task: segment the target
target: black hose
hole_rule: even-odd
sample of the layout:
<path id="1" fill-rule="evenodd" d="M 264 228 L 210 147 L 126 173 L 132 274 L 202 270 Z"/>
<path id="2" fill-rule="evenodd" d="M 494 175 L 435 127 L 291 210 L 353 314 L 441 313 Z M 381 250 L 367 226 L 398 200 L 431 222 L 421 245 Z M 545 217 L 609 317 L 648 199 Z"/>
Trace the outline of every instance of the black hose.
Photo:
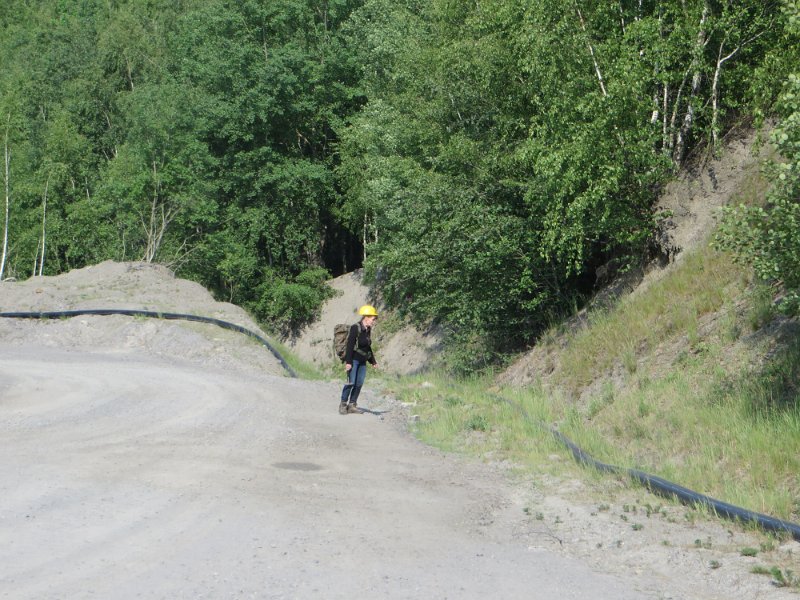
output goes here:
<path id="1" fill-rule="evenodd" d="M 524 414 L 526 419 L 535 423 L 552 434 L 556 440 L 570 450 L 574 458 L 579 464 L 592 467 L 601 472 L 626 475 L 632 479 L 637 481 L 652 492 L 665 497 L 676 498 L 685 504 L 707 507 L 720 516 L 728 519 L 754 524 L 767 531 L 790 534 L 793 539 L 800 541 L 800 525 L 735 506 L 699 493 L 666 480 L 635 469 L 627 469 L 596 460 L 555 428 L 530 418 L 525 409 L 504 398 L 500 398 L 518 409 Z"/>
<path id="2" fill-rule="evenodd" d="M 48 312 L 6 312 L 0 313 L 0 317 L 11 318 L 38 319 L 57 319 L 85 315 L 99 315 L 103 316 L 114 315 L 139 316 L 172 320 L 184 320 L 214 324 L 222 328 L 238 332 L 254 338 L 267 348 L 276 358 L 291 377 L 297 377 L 296 373 L 268 340 L 256 333 L 243 327 L 223 320 L 196 315 L 155 311 L 150 311 L 131 309 L 86 309 L 82 310 L 52 311 Z"/>

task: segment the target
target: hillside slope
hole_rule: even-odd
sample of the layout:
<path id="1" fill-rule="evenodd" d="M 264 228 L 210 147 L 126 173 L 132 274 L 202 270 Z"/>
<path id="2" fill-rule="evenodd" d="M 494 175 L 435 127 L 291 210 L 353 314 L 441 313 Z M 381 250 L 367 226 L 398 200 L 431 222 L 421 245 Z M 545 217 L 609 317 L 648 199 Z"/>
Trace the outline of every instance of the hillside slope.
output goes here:
<path id="1" fill-rule="evenodd" d="M 523 386 L 538 382 L 546 384 L 558 381 L 563 349 L 569 344 L 568 337 L 584 329 L 607 309 L 619 305 L 621 300 L 642 295 L 656 282 L 681 268 L 683 261 L 697 251 L 705 251 L 719 219 L 721 207 L 733 202 L 746 201 L 752 194 L 763 194 L 765 184 L 760 174 L 761 166 L 771 150 L 768 144 L 757 145 L 758 132 L 750 131 L 728 141 L 719 158 L 695 165 L 666 186 L 656 205 L 656 214 L 660 215 L 660 230 L 657 237 L 659 255 L 649 264 L 618 276 L 598 293 L 591 305 L 551 332 L 528 352 L 518 357 L 500 378 L 503 383 L 514 386 Z M 608 380 L 621 384 L 618 374 L 622 366 L 617 362 L 608 371 L 595 373 L 591 382 L 573 391 L 584 396 L 593 394 Z M 652 357 L 642 348 L 636 349 L 636 361 L 647 362 L 656 360 L 661 363 L 675 359 L 682 350 L 680 340 L 676 340 L 670 357 L 664 348 L 654 349 Z"/>

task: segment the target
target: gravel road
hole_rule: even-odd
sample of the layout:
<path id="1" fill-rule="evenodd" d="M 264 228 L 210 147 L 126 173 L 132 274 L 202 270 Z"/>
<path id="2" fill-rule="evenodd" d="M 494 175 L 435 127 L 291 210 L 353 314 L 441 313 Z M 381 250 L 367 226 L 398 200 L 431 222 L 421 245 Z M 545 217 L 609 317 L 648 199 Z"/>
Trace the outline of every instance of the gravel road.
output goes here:
<path id="1" fill-rule="evenodd" d="M 371 400 L 364 415 L 337 415 L 336 387 L 332 382 L 305 382 L 267 374 L 234 372 L 148 355 L 0 344 L 0 598 L 72 598 L 538 598 L 625 599 L 654 598 L 637 582 L 596 572 L 583 562 L 542 548 L 525 530 L 522 508 L 510 498 L 500 476 L 423 446 L 396 427 L 391 402 Z"/>

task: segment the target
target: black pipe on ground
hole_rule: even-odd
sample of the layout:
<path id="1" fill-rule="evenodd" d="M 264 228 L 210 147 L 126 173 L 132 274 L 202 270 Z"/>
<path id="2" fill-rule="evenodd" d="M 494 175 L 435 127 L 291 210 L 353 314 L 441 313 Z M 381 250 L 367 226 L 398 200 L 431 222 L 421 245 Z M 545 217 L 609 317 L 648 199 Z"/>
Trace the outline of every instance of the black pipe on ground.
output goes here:
<path id="1" fill-rule="evenodd" d="M 267 348 L 277 359 L 291 377 L 297 377 L 296 373 L 272 344 L 262 336 L 246 328 L 223 320 L 207 317 L 188 314 L 130 309 L 86 309 L 84 310 L 75 310 L 40 312 L 6 312 L 0 313 L 0 317 L 32 319 L 56 319 L 87 315 L 98 315 L 102 316 L 115 315 L 137 316 L 173 320 L 183 320 L 213 324 L 222 328 L 238 332 L 254 338 Z"/>
<path id="2" fill-rule="evenodd" d="M 532 418 L 524 409 L 505 398 L 495 396 L 520 411 L 524 417 L 552 435 L 559 443 L 568 449 L 578 464 L 591 467 L 601 472 L 627 476 L 636 481 L 652 492 L 663 497 L 675 498 L 684 504 L 705 507 L 709 509 L 719 516 L 744 523 L 752 523 L 767 531 L 790 534 L 794 540 L 800 541 L 800 525 L 729 504 L 636 469 L 629 469 L 605 463 L 595 459 L 557 429 Z"/>

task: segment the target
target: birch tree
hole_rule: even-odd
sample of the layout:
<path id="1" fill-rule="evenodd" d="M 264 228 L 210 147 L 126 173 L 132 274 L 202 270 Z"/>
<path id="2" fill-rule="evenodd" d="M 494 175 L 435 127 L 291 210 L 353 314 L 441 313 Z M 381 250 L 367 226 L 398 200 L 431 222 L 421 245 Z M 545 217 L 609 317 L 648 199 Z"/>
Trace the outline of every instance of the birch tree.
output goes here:
<path id="1" fill-rule="evenodd" d="M 766 205 L 743 204 L 726 208 L 721 227 L 715 238 L 716 244 L 733 252 L 737 261 L 751 265 L 759 279 L 782 286 L 780 305 L 787 314 L 800 315 L 800 68 L 800 0 L 787 0 L 783 5 L 787 28 L 787 64 L 792 70 L 787 73 L 776 107 L 779 120 L 771 135 L 771 141 L 780 154 L 780 159 L 768 162 L 765 170 L 770 182 Z"/>
<path id="2" fill-rule="evenodd" d="M 6 266 L 8 246 L 10 207 L 11 200 L 10 197 L 10 165 L 11 157 L 9 145 L 9 138 L 11 117 L 9 113 L 7 119 L 4 137 L 4 191 L 5 195 L 4 212 L 3 244 L 2 255 L 0 258 L 0 281 L 4 280 Z"/>
<path id="3" fill-rule="evenodd" d="M 683 162 L 687 137 L 694 124 L 699 91 L 703 76 L 704 58 L 705 49 L 710 39 L 708 35 L 707 24 L 709 13 L 709 4 L 704 3 L 697 30 L 696 38 L 691 61 L 677 94 L 676 100 L 674 105 L 671 129 L 675 130 L 672 154 L 673 163 L 676 169 L 680 167 Z M 691 83 L 688 96 L 685 103 L 685 108 L 680 126 L 676 130 L 674 123 L 681 105 L 680 100 L 684 85 L 689 74 L 691 74 Z"/>
<path id="4" fill-rule="evenodd" d="M 39 258 L 38 271 L 39 276 L 43 275 L 44 264 L 46 253 L 46 235 L 47 227 L 46 229 L 47 217 L 47 201 L 50 177 L 48 176 L 45 186 L 42 201 L 41 239 L 41 254 Z M 36 275 L 36 264 L 34 267 L 34 275 Z"/>
<path id="5" fill-rule="evenodd" d="M 575 7 L 582 31 L 586 39 L 587 48 L 592 61 L 602 94 L 604 97 L 608 95 L 606 89 L 605 84 L 592 43 L 587 30 L 583 15 L 577 1 L 577 0 L 575 2 Z M 622 23 L 622 29 L 624 34 L 624 17 Z"/>
<path id="6" fill-rule="evenodd" d="M 728 62 L 736 59 L 741 53 L 745 52 L 763 36 L 775 29 L 777 14 L 773 6 L 760 2 L 737 5 L 727 4 L 723 5 L 723 11 L 716 23 L 716 28 L 719 32 L 711 86 L 710 98 L 712 110 L 711 125 L 711 151 L 715 152 L 719 148 L 721 106 L 720 99 L 723 69 Z"/>

